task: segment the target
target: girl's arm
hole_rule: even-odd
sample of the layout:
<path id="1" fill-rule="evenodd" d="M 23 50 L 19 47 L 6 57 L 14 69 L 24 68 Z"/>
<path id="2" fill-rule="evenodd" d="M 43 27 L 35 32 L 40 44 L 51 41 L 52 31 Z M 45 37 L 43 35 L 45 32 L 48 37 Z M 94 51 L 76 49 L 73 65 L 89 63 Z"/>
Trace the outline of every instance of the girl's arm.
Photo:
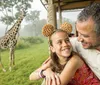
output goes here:
<path id="1" fill-rule="evenodd" d="M 46 69 L 50 67 L 51 60 L 50 60 L 46 63 L 45 63 L 40 67 L 36 70 L 30 74 L 29 79 L 32 80 L 37 80 L 41 78 L 41 71 Z"/>
<path id="2" fill-rule="evenodd" d="M 47 64 L 49 60 L 51 60 L 50 56 L 48 59 L 43 62 L 43 64 Z"/>
<path id="3" fill-rule="evenodd" d="M 63 70 L 59 76 L 60 77 L 61 85 L 67 85 L 74 75 L 77 70 L 78 69 L 83 65 L 83 61 L 80 59 L 78 55 L 74 55 L 68 62 L 65 66 Z"/>
<path id="4" fill-rule="evenodd" d="M 75 55 L 69 60 L 65 66 L 62 72 L 61 72 L 61 74 L 59 75 L 59 77 L 56 74 L 54 75 L 54 73 L 50 74 L 51 73 L 51 70 L 50 69 L 45 70 L 43 73 L 46 76 L 46 85 L 67 85 L 72 78 L 79 67 L 80 68 L 83 65 L 83 61 L 79 57 L 78 55 Z M 50 75 L 49 74 L 50 74 Z"/>

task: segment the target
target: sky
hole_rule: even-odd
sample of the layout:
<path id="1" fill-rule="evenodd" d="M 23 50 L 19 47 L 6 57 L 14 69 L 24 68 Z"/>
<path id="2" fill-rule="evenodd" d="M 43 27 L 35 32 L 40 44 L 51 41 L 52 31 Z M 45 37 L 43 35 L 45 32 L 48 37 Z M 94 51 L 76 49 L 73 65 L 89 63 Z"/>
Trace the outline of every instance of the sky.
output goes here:
<path id="1" fill-rule="evenodd" d="M 47 19 L 47 11 L 44 7 L 40 1 L 41 0 L 34 0 L 32 7 L 33 10 L 37 10 L 41 11 L 40 14 L 40 19 Z M 68 12 L 64 11 L 62 14 L 63 17 L 67 17 L 68 18 L 75 21 L 77 19 L 77 15 L 78 15 L 80 11 L 75 11 L 77 12 L 73 11 L 69 12 L 68 10 Z M 73 15 L 74 15 L 74 16 L 73 17 Z"/>
<path id="2" fill-rule="evenodd" d="M 43 5 L 42 4 L 40 0 L 33 0 L 32 9 L 32 10 L 36 10 L 40 11 L 40 19 L 47 19 L 47 11 Z"/>
<path id="3" fill-rule="evenodd" d="M 34 10 L 37 10 L 40 11 L 40 19 L 47 19 L 47 11 L 45 8 L 42 4 L 40 0 L 33 0 L 33 3 L 32 3 L 32 9 L 30 9 L 34 11 Z M 62 16 L 69 19 L 71 19 L 71 20 L 76 21 L 77 15 L 78 15 L 79 11 L 75 12 L 72 11 L 71 12 L 64 12 L 62 14 Z M 4 28 L 6 28 L 4 24 L 0 22 L 0 37 L 1 35 L 4 35 L 5 29 Z M 73 16 L 73 15 L 75 15 Z M 1 14 L 0 15 L 1 15 Z M 1 16 L 0 16 L 1 17 Z"/>

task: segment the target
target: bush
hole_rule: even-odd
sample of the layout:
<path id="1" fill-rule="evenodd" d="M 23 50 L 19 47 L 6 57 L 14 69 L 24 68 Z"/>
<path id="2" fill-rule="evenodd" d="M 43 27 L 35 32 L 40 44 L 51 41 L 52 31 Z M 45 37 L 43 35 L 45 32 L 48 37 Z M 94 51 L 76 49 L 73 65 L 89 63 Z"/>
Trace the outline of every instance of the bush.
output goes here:
<path id="1" fill-rule="evenodd" d="M 23 40 L 26 42 L 27 42 L 31 44 L 36 44 L 45 42 L 43 41 L 44 40 L 38 37 L 29 37 L 25 38 L 20 38 Z"/>
<path id="2" fill-rule="evenodd" d="M 20 40 L 17 42 L 16 49 L 20 49 L 29 47 L 31 45 L 29 43 L 22 41 L 24 40 Z"/>
<path id="3" fill-rule="evenodd" d="M 31 46 L 31 44 L 36 44 L 43 43 L 44 42 L 42 38 L 36 37 L 21 37 L 17 43 L 16 48 L 17 49 L 21 49 L 26 48 Z"/>

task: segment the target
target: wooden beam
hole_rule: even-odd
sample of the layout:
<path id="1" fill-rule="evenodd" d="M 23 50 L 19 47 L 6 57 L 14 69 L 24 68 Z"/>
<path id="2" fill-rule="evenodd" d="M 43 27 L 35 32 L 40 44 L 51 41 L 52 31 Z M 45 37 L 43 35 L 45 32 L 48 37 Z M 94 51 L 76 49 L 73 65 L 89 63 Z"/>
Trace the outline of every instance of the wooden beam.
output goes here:
<path id="1" fill-rule="evenodd" d="M 63 4 L 61 7 L 62 10 L 67 10 L 74 9 L 83 8 L 87 6 L 92 3 L 94 3 L 91 1 L 85 1 L 83 2 L 79 2 L 67 4 Z M 100 1 L 94 1 L 94 2 L 99 3 L 100 3 Z"/>

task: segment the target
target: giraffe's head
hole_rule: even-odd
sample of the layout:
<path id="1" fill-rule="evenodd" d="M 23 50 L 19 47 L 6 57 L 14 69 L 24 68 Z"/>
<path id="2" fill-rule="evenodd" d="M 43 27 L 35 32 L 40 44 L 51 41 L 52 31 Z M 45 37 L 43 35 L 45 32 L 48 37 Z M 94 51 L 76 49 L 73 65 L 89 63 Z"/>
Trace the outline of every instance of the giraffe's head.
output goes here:
<path id="1" fill-rule="evenodd" d="M 20 18 L 22 18 L 22 19 L 26 16 L 26 12 L 25 9 L 21 9 L 21 13 Z"/>

